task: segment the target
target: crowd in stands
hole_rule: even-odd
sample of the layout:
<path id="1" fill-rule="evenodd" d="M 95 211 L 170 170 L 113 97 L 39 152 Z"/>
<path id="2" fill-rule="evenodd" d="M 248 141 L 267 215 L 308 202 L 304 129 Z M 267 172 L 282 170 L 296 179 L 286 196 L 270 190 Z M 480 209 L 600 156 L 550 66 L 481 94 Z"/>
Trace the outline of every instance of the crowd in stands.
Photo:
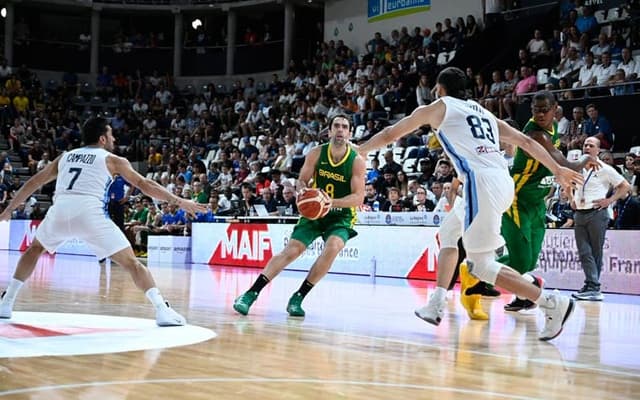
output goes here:
<path id="1" fill-rule="evenodd" d="M 64 73 L 60 81 L 43 83 L 23 65 L 15 71 L 5 63 L 0 64 L 0 117 L 6 142 L 0 190 L 0 204 L 4 204 L 24 179 L 61 153 L 80 144 L 79 128 L 83 119 L 99 113 L 110 119 L 117 141 L 116 152 L 144 165 L 144 173 L 179 195 L 209 204 L 209 212 L 196 217 L 196 221 L 214 221 L 221 216 L 251 216 L 256 212 L 254 204 L 264 204 L 270 215 L 296 215 L 294 180 L 310 148 L 326 140 L 327 120 L 338 113 L 351 115 L 355 126 L 353 142 L 363 141 L 397 118 L 434 99 L 434 80 L 444 63 L 438 62 L 439 54 L 460 51 L 482 34 L 473 16 L 438 22 L 434 28 L 394 29 L 386 39 L 380 32 L 366 42 L 364 54 L 357 54 L 340 40 L 320 44 L 314 58 L 288 64 L 286 77 L 273 74 L 271 82 L 237 81 L 230 89 L 212 83 L 202 88 L 176 88 L 171 77 L 160 73 L 112 74 L 106 65 L 95 82 L 80 82 L 73 72 Z M 556 64 L 547 84 L 571 89 L 556 95 L 585 96 L 585 109 L 576 106 L 568 119 L 560 108 L 557 115 L 564 150 L 580 149 L 585 136 L 599 135 L 605 149 L 615 145 L 609 123 L 588 100 L 594 95 L 615 95 L 621 68 L 626 81 L 636 80 L 640 64 L 629 58 L 633 50 L 630 37 L 625 38 L 622 25 L 602 39 L 600 24 L 585 28 L 582 20 L 590 17 L 589 7 L 579 6 L 580 1 L 566 1 L 574 6 L 559 19 L 558 28 L 549 36 L 537 29 L 528 43 L 524 43 L 516 62 L 502 71 L 492 71 L 491 80 L 467 67 L 468 94 L 501 118 L 514 118 L 514 106 L 523 100 L 523 95 L 545 87 L 537 79 L 539 70 Z M 447 211 L 446 195 L 455 173 L 429 126 L 424 126 L 388 149 L 367 156 L 368 175 L 362 210 L 403 211 Z M 190 222 L 181 212 L 166 204 L 156 205 L 134 193 L 127 214 L 127 233 L 143 253 L 143 237 L 149 233 L 188 234 Z M 634 187 L 632 204 L 636 204 L 640 169 L 640 151 L 628 153 L 621 171 Z M 562 227 L 555 219 L 569 214 L 563 205 L 566 197 L 557 189 L 549 197 L 550 222 Z M 598 71 L 611 71 L 613 75 L 602 78 L 604 72 L 581 78 L 586 64 Z M 25 176 L 14 173 L 16 168 L 24 168 Z M 44 188 L 42 194 L 51 195 L 52 188 Z"/>

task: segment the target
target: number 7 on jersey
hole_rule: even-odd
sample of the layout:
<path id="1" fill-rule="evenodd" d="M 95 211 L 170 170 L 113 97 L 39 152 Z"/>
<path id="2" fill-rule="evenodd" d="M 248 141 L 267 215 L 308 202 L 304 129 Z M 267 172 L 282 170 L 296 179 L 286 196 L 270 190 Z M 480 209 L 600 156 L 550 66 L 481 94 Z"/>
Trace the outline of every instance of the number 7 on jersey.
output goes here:
<path id="1" fill-rule="evenodd" d="M 69 168 L 69 172 L 75 175 L 72 177 L 70 182 L 66 190 L 72 190 L 73 187 L 81 172 L 82 172 L 82 168 Z"/>

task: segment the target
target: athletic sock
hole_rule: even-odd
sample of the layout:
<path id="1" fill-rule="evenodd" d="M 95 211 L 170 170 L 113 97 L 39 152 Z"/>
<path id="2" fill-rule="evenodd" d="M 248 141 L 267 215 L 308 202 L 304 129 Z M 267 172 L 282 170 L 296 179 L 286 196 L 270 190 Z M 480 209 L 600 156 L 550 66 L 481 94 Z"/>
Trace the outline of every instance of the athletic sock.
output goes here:
<path id="1" fill-rule="evenodd" d="M 265 274 L 260 274 L 249 290 L 249 291 L 253 291 L 258 293 L 270 282 L 269 278 L 264 275 Z"/>
<path id="2" fill-rule="evenodd" d="M 304 298 L 314 286 L 313 284 L 306 279 L 305 280 L 302 284 L 297 292 L 298 293 Z"/>
<path id="3" fill-rule="evenodd" d="M 433 291 L 433 296 L 434 300 L 442 301 L 446 301 L 446 297 L 447 291 L 445 288 L 441 287 L 436 287 L 434 293 Z"/>
<path id="4" fill-rule="evenodd" d="M 153 305 L 157 308 L 159 308 L 165 306 L 165 301 L 160 293 L 158 288 L 155 287 L 148 289 L 145 293 L 146 296 Z"/>
<path id="5" fill-rule="evenodd" d="M 534 302 L 534 303 L 543 308 L 550 308 L 551 304 L 550 303 L 547 291 L 543 290 L 542 289 L 540 296 Z"/>
<path id="6" fill-rule="evenodd" d="M 2 299 L 2 304 L 9 304 L 12 306 L 19 291 L 22 287 L 25 282 L 12 278 L 6 290 Z"/>

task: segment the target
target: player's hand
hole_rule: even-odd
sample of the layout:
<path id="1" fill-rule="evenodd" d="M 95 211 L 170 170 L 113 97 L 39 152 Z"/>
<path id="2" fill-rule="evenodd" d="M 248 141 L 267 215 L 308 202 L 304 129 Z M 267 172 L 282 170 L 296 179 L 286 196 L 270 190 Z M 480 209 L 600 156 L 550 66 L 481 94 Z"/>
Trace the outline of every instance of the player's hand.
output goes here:
<path id="1" fill-rule="evenodd" d="M 0 214 L 0 221 L 6 221 L 11 219 L 12 213 L 7 210 L 6 210 L 1 213 Z"/>
<path id="2" fill-rule="evenodd" d="M 582 185 L 584 181 L 584 177 L 579 173 L 568 168 L 564 167 L 560 167 L 555 174 L 556 181 L 561 185 L 567 188 L 571 188 L 577 185 Z"/>
<path id="3" fill-rule="evenodd" d="M 322 195 L 323 199 L 323 212 L 321 216 L 322 217 L 326 216 L 330 210 L 331 209 L 333 200 L 324 190 L 321 189 L 319 190 Z"/>
<path id="4" fill-rule="evenodd" d="M 182 199 L 178 201 L 178 206 L 182 209 L 189 215 L 195 217 L 196 213 L 200 212 L 203 213 L 207 212 L 207 208 L 206 204 L 202 204 L 191 201 L 191 200 Z"/>
<path id="5" fill-rule="evenodd" d="M 301 195 L 307 191 L 309 190 L 309 188 L 305 186 L 301 186 L 303 187 L 297 188 L 297 195 Z"/>
<path id="6" fill-rule="evenodd" d="M 601 163 L 597 156 L 586 155 L 584 161 L 584 168 L 588 170 L 592 169 L 592 170 L 596 171 L 600 169 L 601 167 Z"/>

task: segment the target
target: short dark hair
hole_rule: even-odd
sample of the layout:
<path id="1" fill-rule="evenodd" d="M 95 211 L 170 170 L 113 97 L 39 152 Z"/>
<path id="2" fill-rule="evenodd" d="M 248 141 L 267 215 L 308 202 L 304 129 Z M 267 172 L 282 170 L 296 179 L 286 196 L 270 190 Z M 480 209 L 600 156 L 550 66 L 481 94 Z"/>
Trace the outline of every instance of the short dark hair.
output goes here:
<path id="1" fill-rule="evenodd" d="M 82 128 L 82 140 L 85 145 L 92 145 L 98 143 L 100 136 L 105 135 L 107 131 L 108 120 L 102 117 L 92 117 L 87 120 L 84 124 Z"/>
<path id="2" fill-rule="evenodd" d="M 447 67 L 438 74 L 437 83 L 445 89 L 447 96 L 465 100 L 467 97 L 465 92 L 467 79 L 465 72 L 458 68 L 454 67 Z"/>
<path id="3" fill-rule="evenodd" d="M 342 118 L 347 120 L 349 125 L 350 132 L 353 126 L 352 123 L 352 119 L 348 116 L 344 114 L 338 114 L 334 116 L 329 120 L 329 128 L 330 130 L 333 123 L 336 118 Z"/>
<path id="4" fill-rule="evenodd" d="M 550 91 L 546 90 L 542 90 L 535 93 L 532 100 L 534 102 L 542 100 L 544 101 L 544 100 L 548 101 L 550 105 L 554 106 L 557 102 L 555 97 Z"/>

